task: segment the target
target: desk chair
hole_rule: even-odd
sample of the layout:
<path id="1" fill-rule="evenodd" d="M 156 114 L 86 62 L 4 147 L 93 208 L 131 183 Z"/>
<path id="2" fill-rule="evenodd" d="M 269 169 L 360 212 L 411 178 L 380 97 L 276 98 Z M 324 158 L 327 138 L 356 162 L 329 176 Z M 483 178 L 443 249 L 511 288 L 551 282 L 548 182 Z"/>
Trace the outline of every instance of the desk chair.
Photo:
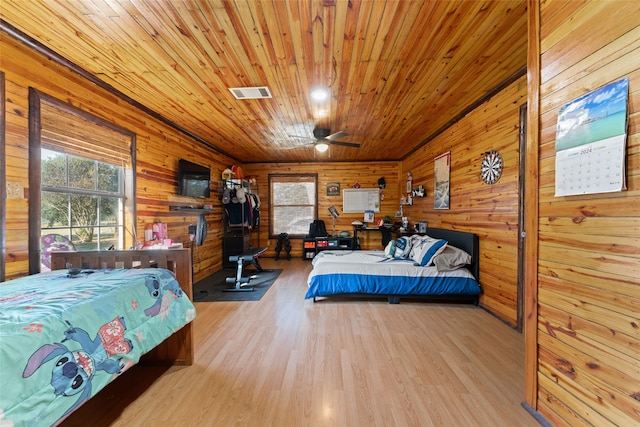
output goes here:
<path id="1" fill-rule="evenodd" d="M 384 226 L 380 226 L 379 228 L 381 233 L 382 239 L 382 245 L 384 249 L 392 239 L 392 234 L 391 227 Z"/>

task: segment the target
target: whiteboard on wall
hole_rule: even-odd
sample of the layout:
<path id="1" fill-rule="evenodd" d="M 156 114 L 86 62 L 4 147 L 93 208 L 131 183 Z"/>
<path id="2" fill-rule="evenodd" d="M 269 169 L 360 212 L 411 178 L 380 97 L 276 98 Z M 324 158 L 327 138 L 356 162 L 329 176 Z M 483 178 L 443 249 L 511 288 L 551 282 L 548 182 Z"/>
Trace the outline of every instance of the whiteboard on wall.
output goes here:
<path id="1" fill-rule="evenodd" d="M 376 212 L 380 212 L 380 196 L 378 188 L 360 188 L 356 189 L 343 189 L 343 213 L 361 213 L 370 210 Z"/>

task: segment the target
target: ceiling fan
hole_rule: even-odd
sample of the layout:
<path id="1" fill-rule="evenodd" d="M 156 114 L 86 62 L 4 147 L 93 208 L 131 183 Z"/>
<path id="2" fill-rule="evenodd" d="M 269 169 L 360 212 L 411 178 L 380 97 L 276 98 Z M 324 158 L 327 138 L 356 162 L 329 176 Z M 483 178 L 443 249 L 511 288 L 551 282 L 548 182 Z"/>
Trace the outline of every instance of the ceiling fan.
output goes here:
<path id="1" fill-rule="evenodd" d="M 293 135 L 289 135 L 292 137 L 312 140 L 315 142 L 308 144 L 314 146 L 317 151 L 322 152 L 328 151 L 329 145 L 335 145 L 358 148 L 362 145 L 357 143 L 335 140 L 348 135 L 348 132 L 340 131 L 332 134 L 329 128 L 314 128 L 313 132 L 314 138 Z"/>

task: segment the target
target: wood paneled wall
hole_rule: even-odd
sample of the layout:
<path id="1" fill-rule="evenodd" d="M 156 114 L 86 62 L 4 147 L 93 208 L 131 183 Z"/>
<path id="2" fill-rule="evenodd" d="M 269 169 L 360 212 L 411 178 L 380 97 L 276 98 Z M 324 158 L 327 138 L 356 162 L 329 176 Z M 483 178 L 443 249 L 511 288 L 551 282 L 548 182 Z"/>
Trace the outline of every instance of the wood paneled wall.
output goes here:
<path id="1" fill-rule="evenodd" d="M 537 411 L 555 426 L 595 425 L 600 426 L 640 426 L 640 18 L 640 2 L 581 2 L 549 1 L 540 4 L 540 56 L 539 213 L 538 256 Z M 609 83 L 625 77 L 629 78 L 629 120 L 627 146 L 627 191 L 612 193 L 554 198 L 555 168 L 555 140 L 558 111 L 561 105 Z"/>
<path id="2" fill-rule="evenodd" d="M 168 224 L 169 236 L 177 242 L 189 242 L 188 225 L 197 223 L 197 214 L 169 210 L 171 206 L 213 204 L 218 208 L 211 214 L 207 214 L 209 233 L 204 245 L 193 249 L 194 269 L 194 280 L 198 280 L 221 268 L 221 217 L 216 192 L 208 201 L 177 196 L 177 164 L 180 157 L 211 167 L 213 178 L 219 177 L 223 169 L 232 164 L 233 160 L 206 147 L 168 124 L 149 115 L 105 90 L 97 87 L 86 79 L 29 48 L 2 32 L 0 47 L 2 54 L 1 70 L 6 74 L 6 181 L 19 184 L 24 190 L 24 197 L 6 199 L 6 227 L 3 231 L 6 241 L 6 280 L 28 274 L 28 205 L 29 201 L 28 138 L 28 90 L 32 87 L 134 132 L 137 136 L 137 167 L 136 171 L 137 219 L 135 226 L 138 236 L 142 238 L 145 224 L 160 220 Z"/>
<path id="3" fill-rule="evenodd" d="M 328 208 L 334 204 L 340 215 L 336 220 L 336 232 L 349 231 L 353 236 L 353 230 L 351 224 L 354 220 L 363 220 L 363 213 L 342 213 L 342 189 L 351 188 L 356 182 L 360 184 L 362 188 L 378 188 L 378 179 L 384 176 L 386 184 L 380 212 L 375 214 L 376 221 L 386 215 L 394 216 L 399 207 L 398 183 L 399 171 L 399 162 L 318 162 L 308 163 L 264 163 L 246 164 L 243 168 L 245 175 L 256 175 L 259 189 L 259 195 L 263 205 L 261 212 L 261 219 L 260 238 L 261 246 L 269 246 L 268 256 L 275 256 L 275 248 L 277 241 L 273 239 L 269 240 L 268 227 L 269 174 L 287 174 L 318 173 L 318 218 L 324 221 L 329 233 L 331 233 L 332 221 Z M 368 232 L 358 234 L 363 249 L 382 249 L 380 233 Z M 326 185 L 331 182 L 340 182 L 340 196 L 326 196 Z M 297 257 L 302 257 L 302 240 L 293 240 L 291 255 Z M 257 236 L 253 236 L 251 242 L 255 244 Z"/>
<path id="4" fill-rule="evenodd" d="M 405 207 L 404 211 L 410 222 L 425 220 L 430 227 L 438 227 L 476 233 L 480 236 L 480 281 L 483 291 L 480 302 L 483 306 L 511 324 L 516 324 L 517 318 L 518 190 L 519 168 L 519 109 L 526 101 L 527 92 L 526 78 L 522 77 L 473 111 L 402 162 L 402 186 L 409 171 L 413 174 L 413 186 L 424 184 L 427 190 L 427 197 L 414 199 L 414 205 Z M 449 151 L 451 152 L 450 182 L 450 210 L 436 210 L 434 206 L 434 158 Z M 480 165 L 485 153 L 490 150 L 498 150 L 503 157 L 504 169 L 498 182 L 492 185 L 484 184 L 480 176 Z"/>

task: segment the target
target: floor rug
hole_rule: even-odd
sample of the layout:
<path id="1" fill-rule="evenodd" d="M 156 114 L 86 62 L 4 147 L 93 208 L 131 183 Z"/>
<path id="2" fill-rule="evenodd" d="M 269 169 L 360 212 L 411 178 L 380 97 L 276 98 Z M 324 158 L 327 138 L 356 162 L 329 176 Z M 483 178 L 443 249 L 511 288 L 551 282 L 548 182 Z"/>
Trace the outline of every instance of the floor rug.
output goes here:
<path id="1" fill-rule="evenodd" d="M 254 269 L 243 270 L 243 277 L 253 277 L 249 283 L 243 284 L 242 288 L 253 288 L 253 291 L 230 292 L 223 290 L 235 287 L 235 278 L 237 273 L 236 269 L 223 269 L 201 280 L 194 285 L 194 294 L 193 298 L 194 302 L 235 301 L 256 301 L 260 300 L 282 271 L 282 269 L 266 269 L 260 272 Z M 226 283 L 226 277 L 230 277 L 234 279 L 234 283 Z"/>

